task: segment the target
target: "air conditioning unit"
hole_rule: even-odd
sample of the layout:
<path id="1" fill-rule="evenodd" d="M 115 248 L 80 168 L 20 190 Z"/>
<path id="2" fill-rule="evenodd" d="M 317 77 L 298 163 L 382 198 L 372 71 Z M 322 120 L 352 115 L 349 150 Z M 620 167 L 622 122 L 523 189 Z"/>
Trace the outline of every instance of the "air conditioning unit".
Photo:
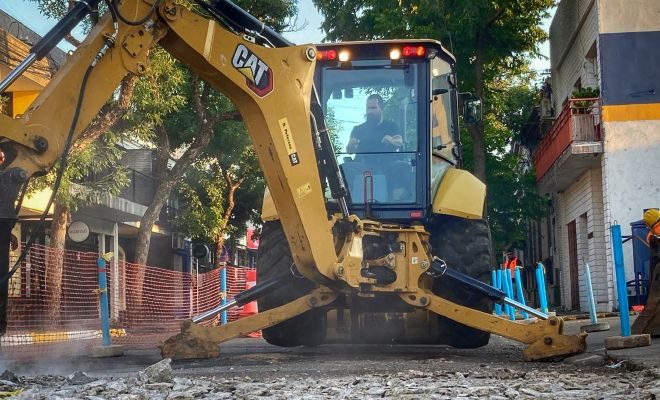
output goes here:
<path id="1" fill-rule="evenodd" d="M 172 249 L 184 249 L 185 243 L 185 235 L 181 233 L 175 232 L 174 231 L 171 235 L 172 241 Z"/>

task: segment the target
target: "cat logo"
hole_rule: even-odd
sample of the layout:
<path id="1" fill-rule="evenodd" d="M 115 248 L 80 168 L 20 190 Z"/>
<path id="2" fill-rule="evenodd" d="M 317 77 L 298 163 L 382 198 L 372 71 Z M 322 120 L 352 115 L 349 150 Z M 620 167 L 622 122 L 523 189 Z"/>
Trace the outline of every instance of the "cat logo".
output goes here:
<path id="1" fill-rule="evenodd" d="M 234 53 L 232 60 L 232 65 L 242 74 L 246 77 L 246 83 L 249 88 L 261 98 L 271 92 L 273 88 L 273 81 L 272 70 L 260 59 L 244 45 L 239 44 Z"/>

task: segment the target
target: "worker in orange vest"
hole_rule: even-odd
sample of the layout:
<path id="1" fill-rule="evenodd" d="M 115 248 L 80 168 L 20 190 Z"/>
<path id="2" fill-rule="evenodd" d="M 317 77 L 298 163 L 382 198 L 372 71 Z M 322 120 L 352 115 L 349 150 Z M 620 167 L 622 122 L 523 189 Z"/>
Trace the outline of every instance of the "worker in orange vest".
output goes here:
<path id="1" fill-rule="evenodd" d="M 522 267 L 522 266 L 519 260 L 515 255 L 513 251 L 514 250 L 508 250 L 504 262 L 504 269 L 509 269 L 511 273 L 512 278 L 515 279 L 515 271 L 516 267 Z"/>

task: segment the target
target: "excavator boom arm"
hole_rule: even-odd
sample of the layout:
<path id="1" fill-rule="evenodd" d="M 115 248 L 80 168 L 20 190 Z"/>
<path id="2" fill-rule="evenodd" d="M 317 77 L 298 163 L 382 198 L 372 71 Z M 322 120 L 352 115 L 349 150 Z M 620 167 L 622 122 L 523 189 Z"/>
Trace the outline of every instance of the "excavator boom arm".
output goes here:
<path id="1" fill-rule="evenodd" d="M 75 142 L 127 74 L 143 75 L 147 71 L 149 50 L 158 44 L 231 100 L 241 114 L 251 137 L 267 182 L 282 220 L 299 272 L 310 279 L 323 280 L 332 276 L 332 268 L 337 258 L 333 243 L 331 227 L 325 208 L 325 202 L 317 162 L 315 141 L 310 122 L 310 104 L 313 94 L 313 79 L 316 51 L 313 46 L 266 47 L 255 43 L 254 39 L 232 31 L 214 19 L 197 14 L 171 0 L 166 0 L 154 5 L 142 0 L 123 1 L 120 11 L 123 16 L 148 17 L 138 25 L 130 25 L 123 22 L 113 23 L 110 13 L 106 14 L 24 114 L 16 119 L 0 114 L 0 146 L 7 159 L 0 166 L 0 179 L 3 189 L 0 199 L 0 223 L 4 236 L 8 236 L 15 221 L 14 206 L 20 188 L 28 177 L 47 172 L 62 157 L 67 141 Z M 239 23 L 255 23 L 244 15 L 238 15 L 236 6 L 226 1 L 227 8 L 222 17 L 240 16 Z M 8 249 L 0 248 L 3 261 L 2 276 L 7 272 Z M 288 45 L 283 39 L 277 45 Z"/>

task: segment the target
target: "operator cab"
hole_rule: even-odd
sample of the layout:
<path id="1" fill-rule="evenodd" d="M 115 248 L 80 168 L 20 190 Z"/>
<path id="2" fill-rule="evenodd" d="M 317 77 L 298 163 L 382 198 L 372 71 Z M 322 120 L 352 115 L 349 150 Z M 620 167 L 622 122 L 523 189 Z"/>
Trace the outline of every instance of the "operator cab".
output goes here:
<path id="1" fill-rule="evenodd" d="M 458 116 L 458 95 L 454 70 L 455 58 L 436 41 L 428 40 L 349 42 L 317 45 L 318 52 L 315 78 L 337 159 L 349 193 L 348 200 L 350 212 L 360 217 L 371 216 L 381 220 L 400 221 L 421 220 L 430 215 L 430 206 L 443 174 L 447 169 L 460 164 Z"/>

